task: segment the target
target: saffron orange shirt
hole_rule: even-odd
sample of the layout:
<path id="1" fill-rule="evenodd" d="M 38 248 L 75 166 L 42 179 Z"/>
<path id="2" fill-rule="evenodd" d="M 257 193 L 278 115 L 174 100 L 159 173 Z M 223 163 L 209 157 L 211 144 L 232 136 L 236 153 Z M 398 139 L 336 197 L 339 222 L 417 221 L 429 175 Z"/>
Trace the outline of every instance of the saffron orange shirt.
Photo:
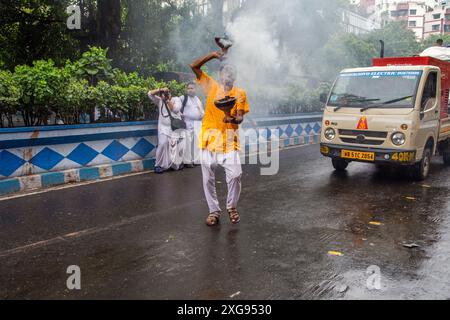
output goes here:
<path id="1" fill-rule="evenodd" d="M 205 115 L 202 124 L 202 128 L 200 136 L 200 148 L 209 150 L 216 153 L 226 153 L 240 150 L 239 137 L 238 131 L 239 125 L 224 122 L 225 113 L 214 105 L 214 101 L 228 96 L 236 98 L 237 102 L 231 113 L 235 117 L 238 110 L 242 110 L 245 114 L 249 112 L 249 107 L 246 92 L 239 88 L 233 87 L 231 91 L 226 92 L 223 86 L 203 71 L 201 77 L 197 81 L 204 91 L 206 96 L 206 100 Z"/>

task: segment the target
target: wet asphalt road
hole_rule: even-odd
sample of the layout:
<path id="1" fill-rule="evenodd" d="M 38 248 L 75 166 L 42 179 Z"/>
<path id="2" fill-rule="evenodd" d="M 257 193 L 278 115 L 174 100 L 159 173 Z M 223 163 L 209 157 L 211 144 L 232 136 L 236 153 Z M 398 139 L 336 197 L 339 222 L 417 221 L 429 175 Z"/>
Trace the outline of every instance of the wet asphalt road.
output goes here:
<path id="1" fill-rule="evenodd" d="M 317 145 L 282 151 L 279 175 L 259 176 L 259 166 L 245 166 L 241 207 L 242 223 L 232 227 L 224 215 L 220 227 L 211 229 L 204 225 L 207 209 L 203 197 L 200 168 L 158 176 L 150 173 L 116 180 L 49 192 L 0 202 L 0 299 L 229 299 L 233 294 L 240 299 L 450 299 L 450 170 L 444 167 L 440 158 L 435 158 L 431 176 L 425 183 L 412 182 L 402 174 L 378 170 L 369 165 L 352 163 L 347 174 L 341 175 L 334 173 L 329 160 L 320 156 Z M 78 265 L 81 269 L 81 291 L 69 291 L 66 287 L 68 265 Z M 377 265 L 381 273 L 380 290 L 367 289 L 367 267 Z M 223 174 L 218 174 L 219 192 L 223 204 L 226 187 Z M 420 246 L 412 249 L 402 246 L 412 243 Z M 341 252 L 341 256 L 330 255 L 329 251 Z"/>

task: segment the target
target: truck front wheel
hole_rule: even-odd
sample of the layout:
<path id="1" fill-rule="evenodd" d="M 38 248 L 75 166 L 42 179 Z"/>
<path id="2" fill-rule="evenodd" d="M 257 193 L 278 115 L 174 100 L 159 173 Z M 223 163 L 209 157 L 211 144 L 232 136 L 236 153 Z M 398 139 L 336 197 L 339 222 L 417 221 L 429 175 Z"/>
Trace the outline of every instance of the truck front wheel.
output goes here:
<path id="1" fill-rule="evenodd" d="M 412 166 L 412 171 L 414 178 L 420 181 L 424 180 L 428 177 L 430 169 L 431 164 L 432 152 L 431 148 L 427 147 L 424 151 L 424 152 L 422 160 L 418 163 Z"/>
<path id="2" fill-rule="evenodd" d="M 332 161 L 333 166 L 336 171 L 341 172 L 345 171 L 347 169 L 349 162 L 346 161 L 346 160 L 335 158 L 333 158 Z"/>

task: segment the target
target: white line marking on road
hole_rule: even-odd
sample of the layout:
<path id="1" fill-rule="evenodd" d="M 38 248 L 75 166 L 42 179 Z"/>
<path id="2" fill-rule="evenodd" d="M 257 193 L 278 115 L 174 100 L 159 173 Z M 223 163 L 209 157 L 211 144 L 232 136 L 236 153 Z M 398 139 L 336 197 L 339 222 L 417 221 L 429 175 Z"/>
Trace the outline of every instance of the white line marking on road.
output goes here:
<path id="1" fill-rule="evenodd" d="M 40 190 L 32 191 L 13 195 L 0 198 L 0 202 L 29 196 L 50 192 L 60 190 L 74 188 L 93 184 L 111 181 L 114 180 L 130 177 L 146 174 L 152 173 L 154 171 L 142 171 L 144 172 L 133 173 L 125 175 L 107 178 L 98 180 L 75 183 L 48 188 Z"/>
<path id="2" fill-rule="evenodd" d="M 176 206 L 163 210 L 161 210 L 156 213 L 154 212 L 137 216 L 131 217 L 108 225 L 104 227 L 95 227 L 73 232 L 63 235 L 57 236 L 53 238 L 36 242 L 7 250 L 0 252 L 0 258 L 24 252 L 30 250 L 37 249 L 48 246 L 54 244 L 68 241 L 99 233 L 126 226 L 152 217 L 156 214 L 164 214 L 172 210 L 177 210 L 184 209 L 195 204 L 199 202 L 203 202 L 203 199 L 199 199 L 188 203 L 186 203 L 183 205 Z"/>

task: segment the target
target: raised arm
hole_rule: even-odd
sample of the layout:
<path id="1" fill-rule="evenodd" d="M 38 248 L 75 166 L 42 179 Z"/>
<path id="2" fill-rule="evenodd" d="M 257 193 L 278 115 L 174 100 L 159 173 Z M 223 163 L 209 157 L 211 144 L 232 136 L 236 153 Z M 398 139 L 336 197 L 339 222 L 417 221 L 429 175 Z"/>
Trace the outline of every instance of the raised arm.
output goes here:
<path id="1" fill-rule="evenodd" d="M 148 92 L 149 97 L 150 95 L 155 96 L 161 96 L 163 92 L 164 93 L 169 93 L 170 95 L 170 88 L 169 90 L 166 86 L 165 88 L 162 88 L 151 90 Z"/>
<path id="2" fill-rule="evenodd" d="M 191 64 L 191 68 L 196 75 L 197 79 L 200 79 L 203 72 L 201 69 L 202 66 L 208 62 L 214 59 L 221 59 L 225 53 L 221 52 L 211 52 L 211 53 L 198 59 Z"/>

